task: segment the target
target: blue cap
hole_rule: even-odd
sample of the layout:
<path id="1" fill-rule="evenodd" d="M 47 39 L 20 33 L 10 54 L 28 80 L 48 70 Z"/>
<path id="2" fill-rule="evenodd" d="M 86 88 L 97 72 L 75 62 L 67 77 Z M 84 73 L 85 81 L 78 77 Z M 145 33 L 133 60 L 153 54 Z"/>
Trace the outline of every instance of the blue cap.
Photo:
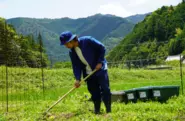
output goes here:
<path id="1" fill-rule="evenodd" d="M 73 35 L 70 31 L 64 31 L 66 32 L 62 32 L 60 35 L 60 43 L 61 41 L 60 45 L 63 45 L 67 43 L 68 42 L 72 41 L 76 36 L 77 35 Z"/>

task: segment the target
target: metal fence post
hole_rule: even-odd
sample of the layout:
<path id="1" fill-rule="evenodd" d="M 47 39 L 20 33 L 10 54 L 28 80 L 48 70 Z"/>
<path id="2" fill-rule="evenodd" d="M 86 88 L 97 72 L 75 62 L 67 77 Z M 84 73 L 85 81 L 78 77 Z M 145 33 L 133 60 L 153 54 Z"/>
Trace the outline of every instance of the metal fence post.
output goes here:
<path id="1" fill-rule="evenodd" d="M 183 93 L 183 84 L 182 71 L 182 58 L 180 53 L 180 71 L 181 83 L 182 95 Z"/>
<path id="2" fill-rule="evenodd" d="M 8 112 L 8 95 L 9 97 L 8 92 L 8 72 L 7 61 L 6 63 L 6 112 Z"/>
<path id="3" fill-rule="evenodd" d="M 4 28 L 4 32 L 5 46 L 5 50 L 6 50 L 5 54 L 6 68 L 6 112 L 8 112 L 8 105 L 9 99 L 8 96 L 9 98 L 8 89 L 9 85 L 8 84 L 8 52 L 7 54 L 8 48 L 8 42 L 7 33 L 8 35 L 7 30 L 7 25 L 5 21 Z"/>
<path id="4" fill-rule="evenodd" d="M 44 77 L 43 63 L 43 47 L 42 38 L 39 32 L 39 37 L 40 51 L 40 55 L 41 59 L 40 57 L 41 63 L 41 71 L 42 81 L 43 95 L 44 101 L 45 99 L 45 90 Z"/>

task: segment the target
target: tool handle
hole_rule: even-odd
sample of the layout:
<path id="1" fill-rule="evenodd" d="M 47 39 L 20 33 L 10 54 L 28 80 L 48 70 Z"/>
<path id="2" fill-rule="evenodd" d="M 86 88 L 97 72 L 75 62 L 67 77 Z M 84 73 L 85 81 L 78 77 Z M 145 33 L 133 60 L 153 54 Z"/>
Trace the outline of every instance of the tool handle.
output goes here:
<path id="1" fill-rule="evenodd" d="M 45 113 L 46 113 L 56 105 L 64 98 L 71 92 L 76 88 L 74 87 L 72 88 L 65 94 L 56 102 L 50 107 L 47 109 Z"/>
<path id="2" fill-rule="evenodd" d="M 97 70 L 96 69 L 92 71 L 91 74 L 87 75 L 80 83 L 81 84 L 82 83 L 95 73 Z"/>
<path id="3" fill-rule="evenodd" d="M 77 88 L 75 87 L 72 88 L 58 100 L 50 107 L 47 109 L 45 113 L 46 113 L 50 110 L 56 105 L 64 98 L 70 93 Z M 96 68 L 92 73 L 85 77 L 80 83 L 81 84 L 83 82 L 92 75 L 96 72 Z"/>

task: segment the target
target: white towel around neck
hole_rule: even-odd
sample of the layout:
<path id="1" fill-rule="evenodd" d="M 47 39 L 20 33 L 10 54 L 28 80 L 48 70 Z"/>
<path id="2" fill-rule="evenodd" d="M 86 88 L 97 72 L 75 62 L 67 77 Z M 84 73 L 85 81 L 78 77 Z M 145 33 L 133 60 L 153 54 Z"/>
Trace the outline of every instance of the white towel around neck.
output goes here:
<path id="1" fill-rule="evenodd" d="M 89 74 L 93 71 L 92 70 L 90 66 L 84 57 L 80 48 L 78 47 L 76 47 L 74 48 L 78 56 L 82 63 L 86 65 L 86 73 Z"/>

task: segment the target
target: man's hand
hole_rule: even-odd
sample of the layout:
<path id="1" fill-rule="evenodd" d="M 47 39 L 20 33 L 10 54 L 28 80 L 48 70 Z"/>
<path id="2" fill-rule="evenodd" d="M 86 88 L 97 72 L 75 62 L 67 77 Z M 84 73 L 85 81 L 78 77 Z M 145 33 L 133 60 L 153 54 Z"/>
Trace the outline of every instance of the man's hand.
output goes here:
<path id="1" fill-rule="evenodd" d="M 76 80 L 74 84 L 75 87 L 78 88 L 80 87 L 80 81 L 78 80 Z"/>
<path id="2" fill-rule="evenodd" d="M 102 63 L 98 63 L 95 68 L 97 70 L 101 69 L 102 67 Z"/>

